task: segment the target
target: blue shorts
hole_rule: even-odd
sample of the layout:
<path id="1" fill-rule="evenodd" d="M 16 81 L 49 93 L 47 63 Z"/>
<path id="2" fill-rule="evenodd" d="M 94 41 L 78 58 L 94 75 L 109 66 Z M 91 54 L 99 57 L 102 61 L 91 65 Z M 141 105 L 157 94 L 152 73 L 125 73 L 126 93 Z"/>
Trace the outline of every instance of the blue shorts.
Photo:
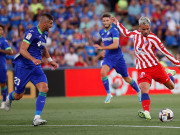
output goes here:
<path id="1" fill-rule="evenodd" d="M 28 68 L 18 67 L 20 66 L 15 66 L 14 85 L 15 83 L 15 92 L 18 94 L 23 93 L 25 91 L 25 87 L 28 82 L 30 81 L 35 85 L 41 82 L 43 82 L 47 83 L 47 79 L 46 76 L 43 71 L 41 67 Z"/>
<path id="2" fill-rule="evenodd" d="M 105 57 L 104 60 L 103 64 L 101 65 L 108 65 L 110 68 L 111 71 L 113 68 L 115 69 L 117 73 L 121 74 L 122 77 L 128 77 L 129 76 L 128 73 L 126 64 L 124 58 L 122 57 L 118 59 L 110 59 Z"/>
<path id="3" fill-rule="evenodd" d="M 7 81 L 7 69 L 1 68 L 0 69 L 0 83 L 6 83 Z"/>

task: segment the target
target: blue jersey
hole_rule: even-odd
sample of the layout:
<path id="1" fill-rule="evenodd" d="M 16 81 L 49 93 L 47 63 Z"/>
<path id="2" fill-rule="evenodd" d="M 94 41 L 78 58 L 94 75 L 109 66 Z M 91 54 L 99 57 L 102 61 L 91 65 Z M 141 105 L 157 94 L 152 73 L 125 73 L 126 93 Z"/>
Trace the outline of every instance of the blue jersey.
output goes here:
<path id="1" fill-rule="evenodd" d="M 48 32 L 46 30 L 43 34 L 40 30 L 38 26 L 36 27 L 34 27 L 29 30 L 25 33 L 25 36 L 23 41 L 29 44 L 29 47 L 27 51 L 31 54 L 30 55 L 37 59 L 42 60 L 42 56 L 44 48 L 45 48 L 47 36 L 48 36 Z M 28 68 L 32 68 L 36 66 L 32 61 L 27 59 L 23 56 L 19 54 L 15 57 L 15 58 L 13 62 L 16 65 L 22 67 Z M 40 66 L 42 65 L 37 65 Z"/>
<path id="2" fill-rule="evenodd" d="M 104 44 L 104 46 L 108 46 L 113 43 L 113 39 L 119 39 L 119 32 L 117 28 L 113 26 L 111 26 L 111 28 L 107 31 L 104 29 L 100 30 L 100 32 L 99 32 L 101 37 Z M 119 58 L 123 56 L 120 46 L 120 42 L 119 45 L 117 49 L 106 50 L 105 57 L 108 58 L 114 58 L 112 59 L 116 58 Z"/>
<path id="3" fill-rule="evenodd" d="M 0 39 L 0 49 L 2 50 L 6 50 L 11 49 L 11 48 L 8 43 L 8 42 L 5 38 L 1 36 Z M 1 53 L 0 51 L 0 68 L 7 69 L 6 60 L 6 54 L 5 53 Z"/>

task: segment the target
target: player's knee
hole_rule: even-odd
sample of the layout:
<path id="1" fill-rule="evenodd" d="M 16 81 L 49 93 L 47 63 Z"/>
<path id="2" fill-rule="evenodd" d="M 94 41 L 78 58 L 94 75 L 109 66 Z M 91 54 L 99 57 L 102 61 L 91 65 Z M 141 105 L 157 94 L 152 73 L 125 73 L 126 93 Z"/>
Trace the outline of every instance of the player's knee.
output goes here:
<path id="1" fill-rule="evenodd" d="M 141 91 L 141 93 L 148 93 L 149 89 L 145 86 L 139 86 L 139 87 Z"/>
<path id="2" fill-rule="evenodd" d="M 172 90 L 175 88 L 174 84 L 173 84 L 169 86 L 169 89 Z"/>
<path id="3" fill-rule="evenodd" d="M 0 83 L 1 88 L 4 88 L 6 85 L 6 83 Z"/>
<path id="4" fill-rule="evenodd" d="M 14 95 L 15 100 L 19 100 L 24 96 L 21 94 L 18 94 Z"/>
<path id="5" fill-rule="evenodd" d="M 107 73 L 103 71 L 101 71 L 101 78 L 108 76 L 107 75 Z"/>
<path id="6" fill-rule="evenodd" d="M 44 92 L 48 93 L 47 92 L 49 91 L 49 88 L 47 86 L 44 90 Z"/>
<path id="7" fill-rule="evenodd" d="M 49 89 L 47 86 L 43 86 L 45 87 L 42 87 L 38 90 L 41 92 L 46 92 L 47 93 Z"/>
<path id="8" fill-rule="evenodd" d="M 125 77 L 123 78 L 127 83 L 131 83 L 131 78 L 129 77 Z"/>

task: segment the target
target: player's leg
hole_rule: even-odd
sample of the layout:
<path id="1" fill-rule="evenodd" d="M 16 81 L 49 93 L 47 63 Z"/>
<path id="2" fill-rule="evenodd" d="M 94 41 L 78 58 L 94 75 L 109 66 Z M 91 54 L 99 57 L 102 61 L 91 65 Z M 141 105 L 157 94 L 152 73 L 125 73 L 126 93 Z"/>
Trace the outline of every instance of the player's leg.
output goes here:
<path id="1" fill-rule="evenodd" d="M 143 111 L 139 111 L 138 113 L 139 117 L 144 118 L 147 120 L 151 120 L 150 111 L 150 102 L 151 104 L 150 98 L 148 92 L 149 94 L 149 90 L 152 80 L 152 68 L 147 69 L 139 70 L 138 71 L 138 85 L 140 89 L 142 94 L 141 97 L 141 101 L 143 109 Z"/>
<path id="2" fill-rule="evenodd" d="M 176 71 L 175 70 L 172 70 L 167 67 L 167 64 L 162 61 L 160 61 L 160 63 L 162 65 L 161 67 L 164 67 L 164 68 L 166 72 L 170 78 L 172 82 L 167 82 L 167 83 L 164 83 L 165 86 L 166 86 L 167 88 L 169 88 L 169 89 L 173 89 L 173 84 L 175 84 L 175 78 L 173 76 L 175 76 L 176 75 Z M 174 83 L 172 84 L 172 83 Z M 162 68 L 163 69 L 163 68 Z"/>
<path id="3" fill-rule="evenodd" d="M 8 111 L 9 111 L 11 107 L 12 101 L 16 100 L 20 100 L 23 96 L 24 95 L 25 85 L 24 88 L 23 88 L 13 91 L 7 96 L 5 106 L 5 110 Z"/>
<path id="4" fill-rule="evenodd" d="M 159 63 L 163 66 L 168 75 L 169 75 L 169 74 L 173 76 L 176 75 L 176 71 L 168 68 L 167 64 L 165 62 L 161 61 Z"/>
<path id="5" fill-rule="evenodd" d="M 6 99 L 5 108 L 6 111 L 9 111 L 11 107 L 12 101 L 14 100 L 18 100 L 22 98 L 24 94 L 26 84 L 28 83 L 31 77 L 31 72 L 34 72 L 30 69 L 28 69 L 20 67 L 15 66 L 15 72 L 14 79 L 15 91 L 13 91 L 10 93 L 8 95 Z"/>
<path id="6" fill-rule="evenodd" d="M 173 81 L 171 80 L 170 80 L 166 83 L 164 83 L 165 86 L 171 90 L 173 90 L 175 86 Z"/>
<path id="7" fill-rule="evenodd" d="M 174 89 L 175 85 L 175 78 L 173 77 L 176 73 L 176 71 L 175 70 L 171 70 L 167 68 L 166 69 L 161 65 L 163 64 L 159 64 L 159 66 L 158 73 L 160 73 L 156 75 L 161 75 L 161 78 L 157 80 L 158 82 L 162 83 L 168 88 L 171 90 Z M 156 81 L 156 78 L 155 79 Z"/>
<path id="8" fill-rule="evenodd" d="M 147 120 L 151 120 L 150 111 L 150 101 L 151 103 L 149 96 L 148 92 L 149 94 L 150 83 L 148 82 L 141 82 L 140 84 L 139 82 L 139 87 L 141 90 L 142 95 L 141 99 L 142 105 L 144 111 L 139 111 L 138 113 L 139 117 L 144 118 Z"/>
<path id="9" fill-rule="evenodd" d="M 124 58 L 120 58 L 120 59 L 115 62 L 117 63 L 114 63 L 114 67 L 117 73 L 121 74 L 121 75 L 125 81 L 131 85 L 131 87 L 132 87 L 136 90 L 139 101 L 140 103 L 141 101 L 141 92 L 137 84 L 128 74 L 127 66 L 125 62 Z"/>
<path id="10" fill-rule="evenodd" d="M 48 86 L 47 83 L 43 82 L 39 82 L 41 83 L 36 84 L 36 86 L 39 91 L 39 92 L 36 103 L 36 110 L 34 119 L 33 124 L 35 126 L 42 125 L 46 123 L 47 122 L 46 120 L 42 120 L 41 118 L 41 114 L 45 105 L 46 98 L 48 90 Z"/>
<path id="11" fill-rule="evenodd" d="M 174 89 L 175 85 L 175 78 L 173 77 L 173 73 L 169 72 L 170 73 L 167 72 L 168 75 L 170 79 L 168 82 L 164 83 L 165 86 L 171 90 Z"/>
<path id="12" fill-rule="evenodd" d="M 131 85 L 132 88 L 136 90 L 139 101 L 140 103 L 141 101 L 141 92 L 137 84 L 134 79 L 133 79 L 129 76 L 127 77 L 123 77 L 124 80 Z"/>
<path id="13" fill-rule="evenodd" d="M 1 93 L 3 97 L 3 98 L 0 109 L 4 109 L 5 108 L 5 104 L 7 95 L 8 92 L 6 83 L 0 83 L 1 89 Z"/>
<path id="14" fill-rule="evenodd" d="M 107 75 L 110 70 L 110 67 L 109 66 L 104 64 L 101 69 L 101 78 L 105 89 L 107 93 L 107 96 L 105 100 L 105 103 L 110 103 L 112 96 L 110 92 L 109 83 L 108 76 Z"/>
<path id="15" fill-rule="evenodd" d="M 2 109 L 4 109 L 5 105 L 5 103 L 7 95 L 8 92 L 6 83 L 7 81 L 7 70 L 3 68 L 4 69 L 0 69 L 0 82 L 1 92 L 3 99 L 1 105 L 0 109 L 1 108 Z"/>
<path id="16" fill-rule="evenodd" d="M 48 90 L 47 78 L 46 77 L 44 73 L 41 68 L 36 68 L 36 69 L 33 73 L 31 80 L 32 82 L 37 88 L 39 92 L 36 103 L 36 110 L 33 122 L 33 125 L 36 126 L 45 124 L 48 121 L 41 119 L 41 114 L 44 108 L 47 94 Z"/>

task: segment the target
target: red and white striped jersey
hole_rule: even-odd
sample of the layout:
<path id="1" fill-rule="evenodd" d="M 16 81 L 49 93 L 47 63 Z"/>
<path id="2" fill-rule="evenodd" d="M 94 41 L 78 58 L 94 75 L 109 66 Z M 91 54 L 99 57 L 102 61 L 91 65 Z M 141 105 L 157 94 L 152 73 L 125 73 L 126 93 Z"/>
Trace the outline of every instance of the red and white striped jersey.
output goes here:
<path id="1" fill-rule="evenodd" d="M 123 35 L 128 37 L 133 38 L 134 43 L 135 53 L 137 59 L 136 60 L 136 69 L 142 69 L 152 67 L 158 65 L 159 62 L 155 54 L 155 49 L 157 49 L 163 53 L 171 62 L 178 66 L 180 66 L 180 62 L 170 54 L 164 46 L 163 44 L 158 37 L 154 34 L 150 32 L 148 36 L 146 37 L 143 36 L 139 30 L 135 30 L 131 32 L 132 31 L 127 30 L 121 23 L 117 23 L 117 26 L 120 31 Z"/>

